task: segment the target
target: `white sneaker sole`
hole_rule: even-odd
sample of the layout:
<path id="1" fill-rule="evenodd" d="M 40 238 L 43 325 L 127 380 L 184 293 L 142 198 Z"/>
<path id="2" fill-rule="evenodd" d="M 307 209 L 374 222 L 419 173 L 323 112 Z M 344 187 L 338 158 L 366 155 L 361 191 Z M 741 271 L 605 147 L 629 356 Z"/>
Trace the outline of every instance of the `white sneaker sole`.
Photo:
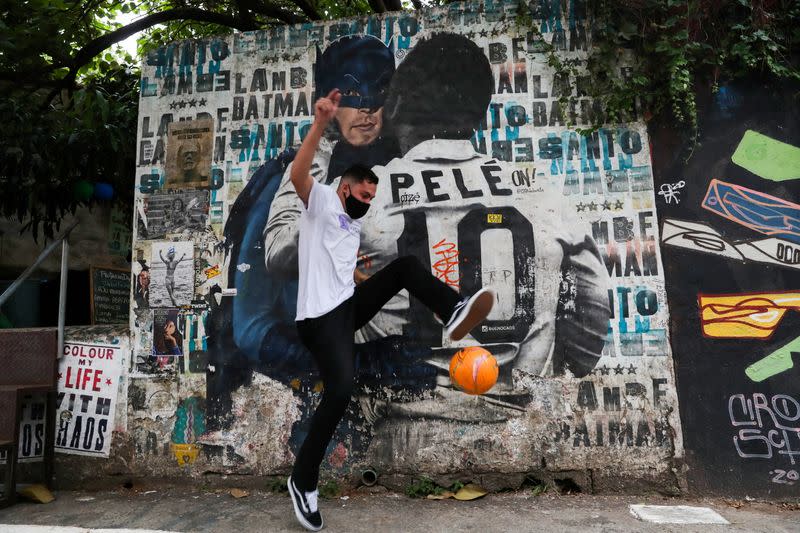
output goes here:
<path id="1" fill-rule="evenodd" d="M 324 527 L 324 523 L 318 527 L 314 526 L 305 519 L 301 510 L 301 503 L 296 499 L 298 498 L 292 485 L 291 476 L 287 479 L 287 486 L 293 505 L 295 516 L 302 526 L 311 531 L 319 531 Z"/>
<path id="2" fill-rule="evenodd" d="M 491 311 L 493 307 L 495 299 L 495 295 L 493 291 L 487 288 L 482 288 L 471 297 L 463 314 L 463 318 L 446 329 L 449 340 L 458 341 L 464 337 L 481 322 L 486 318 Z"/>

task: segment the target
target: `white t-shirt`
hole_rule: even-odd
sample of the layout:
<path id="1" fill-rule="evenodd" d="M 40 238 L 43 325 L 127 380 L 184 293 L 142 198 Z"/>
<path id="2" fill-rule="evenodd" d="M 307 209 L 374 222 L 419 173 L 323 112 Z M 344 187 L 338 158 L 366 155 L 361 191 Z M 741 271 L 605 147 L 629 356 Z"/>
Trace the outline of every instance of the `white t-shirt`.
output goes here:
<path id="1" fill-rule="evenodd" d="M 299 282 L 296 320 L 319 317 L 332 310 L 353 295 L 355 286 L 353 275 L 356 264 L 360 240 L 361 222 L 353 219 L 346 214 L 334 186 L 326 186 L 313 181 L 307 207 L 303 206 L 300 222 L 298 250 Z"/>

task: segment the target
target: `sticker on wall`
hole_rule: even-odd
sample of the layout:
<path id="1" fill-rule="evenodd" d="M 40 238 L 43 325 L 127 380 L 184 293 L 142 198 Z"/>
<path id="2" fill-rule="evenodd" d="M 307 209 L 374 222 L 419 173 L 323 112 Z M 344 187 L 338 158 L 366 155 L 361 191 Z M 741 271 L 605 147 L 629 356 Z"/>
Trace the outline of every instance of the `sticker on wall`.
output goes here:
<path id="1" fill-rule="evenodd" d="M 211 118 L 187 121 L 173 122 L 169 124 L 166 152 L 166 174 L 165 189 L 178 189 L 190 187 L 206 187 L 210 185 L 211 164 L 213 144 L 213 127 Z"/>
<path id="2" fill-rule="evenodd" d="M 725 239 L 717 230 L 706 224 L 675 219 L 665 219 L 662 231 L 662 243 L 668 245 L 743 261 L 751 261 L 800 269 L 800 245 L 779 239 L 773 238 L 732 242 Z"/>
<path id="3" fill-rule="evenodd" d="M 776 140 L 753 130 L 747 130 L 739 144 L 731 159 L 736 164 L 765 179 L 776 181 L 781 181 L 800 178 L 800 148 Z"/>
<path id="4" fill-rule="evenodd" d="M 220 265 L 214 265 L 203 270 L 203 274 L 204 273 L 207 279 L 211 279 L 220 275 L 221 273 L 221 269 Z"/>
<path id="5" fill-rule="evenodd" d="M 699 295 L 702 330 L 705 336 L 717 338 L 748 338 L 767 339 L 773 334 L 787 310 L 800 311 L 800 292 L 795 291 L 787 292 L 761 293 L 752 293 L 733 295 Z"/>
<path id="6" fill-rule="evenodd" d="M 209 192 L 205 190 L 176 190 L 174 191 L 157 191 L 143 201 L 143 208 L 138 214 L 138 235 L 140 239 L 156 239 L 163 238 L 168 234 L 175 234 L 190 230 L 203 230 L 207 224 L 209 209 Z"/>
<path id="7" fill-rule="evenodd" d="M 706 197 L 702 203 L 702 207 L 741 225 L 764 234 L 800 243 L 800 205 L 738 185 L 721 181 L 716 179 L 711 179 Z"/>
<path id="8" fill-rule="evenodd" d="M 194 291 L 193 242 L 186 241 L 184 242 L 160 242 L 152 244 L 152 250 L 149 303 L 151 307 L 176 307 L 190 304 Z"/>

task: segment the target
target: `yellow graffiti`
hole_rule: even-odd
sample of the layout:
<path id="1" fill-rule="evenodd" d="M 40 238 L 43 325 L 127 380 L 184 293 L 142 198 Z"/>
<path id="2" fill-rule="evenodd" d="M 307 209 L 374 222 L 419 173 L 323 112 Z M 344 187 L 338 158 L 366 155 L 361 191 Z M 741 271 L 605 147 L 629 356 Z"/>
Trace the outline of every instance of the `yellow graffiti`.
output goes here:
<path id="1" fill-rule="evenodd" d="M 200 445 L 194 444 L 183 444 L 171 443 L 171 447 L 179 466 L 191 465 L 196 460 L 200 450 Z"/>
<path id="2" fill-rule="evenodd" d="M 787 310 L 800 311 L 800 290 L 791 292 L 757 293 L 712 296 L 708 295 L 699 295 L 702 330 L 705 336 L 719 338 L 752 338 L 765 339 L 773 334 Z"/>

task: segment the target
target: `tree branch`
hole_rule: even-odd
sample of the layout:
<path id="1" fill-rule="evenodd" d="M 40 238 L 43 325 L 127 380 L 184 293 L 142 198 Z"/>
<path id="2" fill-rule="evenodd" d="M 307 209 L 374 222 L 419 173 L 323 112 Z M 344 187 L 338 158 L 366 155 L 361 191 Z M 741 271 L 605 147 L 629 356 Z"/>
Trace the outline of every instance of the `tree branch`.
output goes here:
<path id="1" fill-rule="evenodd" d="M 252 12 L 274 18 L 290 24 L 296 24 L 299 22 L 305 22 L 304 18 L 298 15 L 284 11 L 280 8 L 272 4 L 264 4 L 260 2 L 253 2 L 248 5 Z M 309 19 L 314 20 L 321 20 L 322 18 L 315 8 L 306 0 L 293 0 L 296 5 L 302 10 Z M 287 20 L 278 14 L 286 14 L 293 18 L 293 20 Z"/>
<path id="2" fill-rule="evenodd" d="M 383 0 L 368 0 L 368 3 L 375 13 L 383 13 L 387 11 L 386 7 Z"/>
<path id="3" fill-rule="evenodd" d="M 148 15 L 129 24 L 92 40 L 76 53 L 71 66 L 71 75 L 92 58 L 110 46 L 154 25 L 174 20 L 192 20 L 217 24 L 245 31 L 256 29 L 245 24 L 238 18 L 223 14 L 211 12 L 195 8 L 176 8 Z"/>
<path id="4" fill-rule="evenodd" d="M 402 8 L 401 0 L 385 0 L 385 4 L 388 10 L 391 11 L 400 11 L 404 8 Z"/>
<path id="5" fill-rule="evenodd" d="M 51 92 L 45 101 L 43 106 L 47 106 L 61 89 L 73 86 L 78 70 L 98 54 L 110 46 L 154 25 L 174 20 L 189 20 L 217 24 L 245 31 L 257 29 L 255 22 L 248 24 L 240 18 L 220 13 L 216 13 L 196 8 L 175 8 L 147 15 L 124 26 L 90 41 L 76 53 L 70 63 L 69 72 Z M 287 23 L 297 23 L 303 21 L 302 17 L 276 7 L 270 9 L 269 15 Z"/>
<path id="6" fill-rule="evenodd" d="M 423 7 L 420 0 L 411 0 L 412 3 L 416 11 L 417 10 L 421 10 Z"/>
<path id="7" fill-rule="evenodd" d="M 256 22 L 253 15 L 250 4 L 252 4 L 252 0 L 235 0 L 234 4 L 235 3 L 238 8 L 238 12 L 240 20 L 242 21 L 244 25 L 253 27 L 258 26 Z"/>
<path id="8" fill-rule="evenodd" d="M 323 18 L 317 10 L 311 3 L 309 0 L 292 0 L 303 12 L 310 20 L 321 20 Z"/>

